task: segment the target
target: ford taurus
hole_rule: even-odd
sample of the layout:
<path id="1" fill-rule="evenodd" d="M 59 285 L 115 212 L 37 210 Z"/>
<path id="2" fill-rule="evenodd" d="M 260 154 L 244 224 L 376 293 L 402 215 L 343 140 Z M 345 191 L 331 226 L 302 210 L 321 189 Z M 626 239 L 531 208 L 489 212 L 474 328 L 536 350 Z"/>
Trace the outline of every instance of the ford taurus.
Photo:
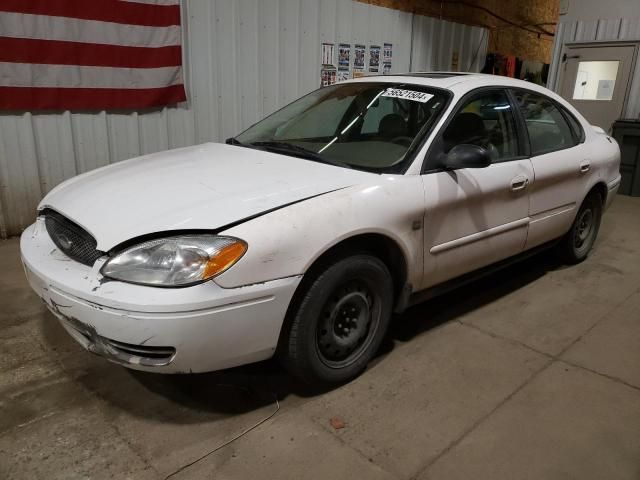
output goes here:
<path id="1" fill-rule="evenodd" d="M 485 75 L 436 73 L 363 78 L 313 91 L 222 144 L 210 143 L 144 156 L 85 173 L 54 188 L 39 204 L 37 221 L 22 234 L 21 253 L 29 283 L 67 330 L 85 349 L 130 368 L 165 373 L 212 371 L 277 356 L 292 373 L 311 383 L 330 384 L 347 381 L 364 370 L 381 343 L 393 313 L 540 249 L 554 247 L 569 264 L 583 261 L 592 249 L 603 213 L 615 195 L 620 181 L 618 144 L 599 128 L 591 126 L 568 102 L 542 87 L 512 79 Z"/>

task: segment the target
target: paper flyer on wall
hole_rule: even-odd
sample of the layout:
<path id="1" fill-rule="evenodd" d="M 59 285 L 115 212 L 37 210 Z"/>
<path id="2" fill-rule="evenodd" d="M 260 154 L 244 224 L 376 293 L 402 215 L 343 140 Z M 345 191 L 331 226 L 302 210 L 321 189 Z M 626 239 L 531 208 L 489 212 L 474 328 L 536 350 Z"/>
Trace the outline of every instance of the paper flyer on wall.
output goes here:
<path id="1" fill-rule="evenodd" d="M 380 50 L 381 50 L 379 46 L 370 46 L 369 51 L 370 58 L 369 65 L 369 71 L 373 73 L 379 72 L 380 58 Z"/>
<path id="2" fill-rule="evenodd" d="M 393 47 L 391 43 L 384 43 L 383 54 L 383 75 L 387 75 L 391 74 L 392 66 L 392 59 L 393 55 L 392 50 Z"/>
<path id="3" fill-rule="evenodd" d="M 363 45 L 355 45 L 354 50 L 354 70 L 358 70 L 362 71 L 365 67 L 365 57 L 366 47 Z"/>
<path id="4" fill-rule="evenodd" d="M 392 44 L 388 43 L 384 43 L 383 61 L 386 63 L 387 62 L 391 63 L 392 59 Z"/>
<path id="5" fill-rule="evenodd" d="M 324 87 L 336 84 L 337 78 L 337 70 L 335 66 L 329 65 L 324 65 L 321 70 L 321 86 Z"/>
<path id="6" fill-rule="evenodd" d="M 350 71 L 348 70 L 338 70 L 337 75 L 337 83 L 342 82 L 350 79 Z"/>
<path id="7" fill-rule="evenodd" d="M 351 44 L 339 44 L 338 53 L 338 71 L 348 71 L 350 68 L 350 56 Z"/>
<path id="8" fill-rule="evenodd" d="M 334 48 L 335 50 L 334 44 L 330 43 L 323 43 L 321 52 L 322 58 L 321 65 L 334 65 Z"/>

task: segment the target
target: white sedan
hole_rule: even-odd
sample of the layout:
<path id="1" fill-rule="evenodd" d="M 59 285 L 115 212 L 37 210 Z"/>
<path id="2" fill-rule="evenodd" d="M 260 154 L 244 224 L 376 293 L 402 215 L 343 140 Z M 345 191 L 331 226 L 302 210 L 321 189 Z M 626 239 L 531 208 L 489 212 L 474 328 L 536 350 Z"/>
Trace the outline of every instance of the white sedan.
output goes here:
<path id="1" fill-rule="evenodd" d="M 545 88 L 508 78 L 470 74 L 431 73 L 358 79 L 311 92 L 223 144 L 210 143 L 140 157 L 86 173 L 57 186 L 40 202 L 37 221 L 22 234 L 21 254 L 29 282 L 71 336 L 91 352 L 133 369 L 171 373 L 213 371 L 278 356 L 291 372 L 309 382 L 329 384 L 347 381 L 365 369 L 385 335 L 392 313 L 543 248 L 555 246 L 569 264 L 585 259 L 594 243 L 603 211 L 612 201 L 620 184 L 618 144 L 599 128 L 591 126 L 570 104 Z"/>

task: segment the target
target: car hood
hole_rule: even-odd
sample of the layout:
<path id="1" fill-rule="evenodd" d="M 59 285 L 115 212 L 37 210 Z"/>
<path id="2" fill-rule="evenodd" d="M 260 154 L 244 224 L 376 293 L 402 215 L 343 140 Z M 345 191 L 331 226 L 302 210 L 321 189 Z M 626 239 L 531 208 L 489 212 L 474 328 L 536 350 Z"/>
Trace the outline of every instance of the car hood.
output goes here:
<path id="1" fill-rule="evenodd" d="M 267 211 L 335 190 L 358 184 L 378 175 L 253 149 L 212 143 L 148 155 L 98 169 L 76 177 L 56 187 L 41 202 L 38 209 L 51 208 L 66 216 L 87 230 L 96 239 L 98 250 L 107 251 L 125 241 L 151 233 L 185 230 L 216 230 Z"/>

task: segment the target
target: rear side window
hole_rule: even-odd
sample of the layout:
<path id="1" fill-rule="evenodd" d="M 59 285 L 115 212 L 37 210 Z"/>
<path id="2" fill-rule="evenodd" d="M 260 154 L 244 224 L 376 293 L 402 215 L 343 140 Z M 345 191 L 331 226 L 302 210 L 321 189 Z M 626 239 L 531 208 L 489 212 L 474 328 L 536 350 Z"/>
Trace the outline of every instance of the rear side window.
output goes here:
<path id="1" fill-rule="evenodd" d="M 532 156 L 573 147 L 577 144 L 572 128 L 559 108 L 551 101 L 543 96 L 527 92 L 517 91 L 515 95 L 525 121 L 530 140 Z"/>

